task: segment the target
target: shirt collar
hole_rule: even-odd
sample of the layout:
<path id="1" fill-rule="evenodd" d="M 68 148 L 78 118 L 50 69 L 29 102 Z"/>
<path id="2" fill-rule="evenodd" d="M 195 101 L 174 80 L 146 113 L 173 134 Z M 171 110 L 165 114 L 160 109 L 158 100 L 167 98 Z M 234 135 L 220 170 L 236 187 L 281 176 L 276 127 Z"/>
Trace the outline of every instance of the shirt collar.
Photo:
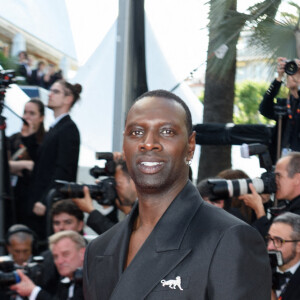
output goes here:
<path id="1" fill-rule="evenodd" d="M 54 122 L 49 126 L 52 128 L 63 118 L 68 115 L 69 115 L 69 113 L 66 113 L 62 114 L 55 119 Z"/>

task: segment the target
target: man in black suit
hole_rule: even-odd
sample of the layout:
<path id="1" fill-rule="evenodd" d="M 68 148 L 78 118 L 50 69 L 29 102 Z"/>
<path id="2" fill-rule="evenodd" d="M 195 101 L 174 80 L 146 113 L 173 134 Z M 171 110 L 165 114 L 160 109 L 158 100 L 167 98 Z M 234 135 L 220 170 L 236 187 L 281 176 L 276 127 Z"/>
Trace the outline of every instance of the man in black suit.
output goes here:
<path id="1" fill-rule="evenodd" d="M 49 238 L 49 245 L 54 258 L 54 261 L 58 271 L 62 278 L 54 296 L 48 293 L 35 284 L 29 277 L 20 271 L 18 271 L 21 281 L 17 284 L 11 286 L 10 289 L 15 291 L 20 295 L 30 297 L 30 299 L 43 300 L 83 300 L 82 283 L 77 281 L 74 276 L 75 272 L 78 268 L 82 268 L 86 243 L 83 237 L 79 233 L 69 230 L 67 231 L 63 231 L 56 233 Z"/>
<path id="2" fill-rule="evenodd" d="M 300 222 L 300 216 L 289 212 L 287 212 L 275 218 L 269 230 L 269 233 L 267 237 L 268 243 L 268 251 L 281 251 L 283 264 L 277 267 L 276 273 L 274 273 L 274 284 L 273 286 L 274 290 L 273 300 L 280 296 L 280 300 L 289 300 L 300 299 Z M 283 281 L 278 279 L 283 278 Z"/>
<path id="3" fill-rule="evenodd" d="M 33 180 L 30 191 L 29 209 L 32 211 L 31 223 L 31 227 L 38 235 L 39 239 L 46 239 L 46 217 L 47 195 L 51 188 L 53 188 L 56 180 L 76 181 L 77 170 L 80 144 L 80 137 L 78 128 L 69 115 L 69 111 L 79 98 L 81 90 L 81 85 L 77 84 L 73 85 L 63 80 L 59 80 L 52 85 L 49 95 L 48 107 L 54 111 L 55 120 L 40 146 L 36 143 L 36 138 L 34 134 L 35 130 L 30 122 L 28 128 L 27 132 L 23 133 L 23 141 L 29 152 L 31 157 L 34 161 Z"/>
<path id="4" fill-rule="evenodd" d="M 100 299 L 120 300 L 125 299 L 137 300 L 144 299 L 195 299 L 199 300 L 210 299 L 218 300 L 253 299 L 271 299 L 271 270 L 264 241 L 256 230 L 227 213 L 204 202 L 195 186 L 188 179 L 190 162 L 193 156 L 195 147 L 195 134 L 192 130 L 191 114 L 185 103 L 177 96 L 167 91 L 158 90 L 148 92 L 139 97 L 130 110 L 127 116 L 124 133 L 123 152 L 129 172 L 136 186 L 138 200 L 127 218 L 91 242 L 87 248 L 84 265 L 84 291 L 85 299 L 93 300 Z"/>

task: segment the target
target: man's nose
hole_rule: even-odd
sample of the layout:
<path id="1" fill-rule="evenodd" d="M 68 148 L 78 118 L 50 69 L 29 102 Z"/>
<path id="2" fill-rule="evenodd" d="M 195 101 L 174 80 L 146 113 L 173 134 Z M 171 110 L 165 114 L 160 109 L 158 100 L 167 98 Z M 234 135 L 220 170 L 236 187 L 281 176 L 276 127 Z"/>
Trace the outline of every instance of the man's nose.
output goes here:
<path id="1" fill-rule="evenodd" d="M 150 131 L 145 134 L 144 138 L 139 145 L 139 150 L 142 151 L 154 151 L 152 150 L 161 151 L 162 149 L 162 147 L 159 141 L 159 138 L 155 132 Z"/>
<path id="2" fill-rule="evenodd" d="M 274 245 L 272 240 L 269 240 L 267 246 L 267 250 L 269 251 L 273 250 L 277 250 Z"/>

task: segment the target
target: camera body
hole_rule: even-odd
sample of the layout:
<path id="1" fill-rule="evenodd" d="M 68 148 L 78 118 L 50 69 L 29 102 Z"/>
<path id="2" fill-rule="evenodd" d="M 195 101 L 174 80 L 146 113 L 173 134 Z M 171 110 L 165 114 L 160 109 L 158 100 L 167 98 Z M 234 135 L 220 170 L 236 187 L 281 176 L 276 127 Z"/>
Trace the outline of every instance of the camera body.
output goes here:
<path id="1" fill-rule="evenodd" d="M 33 256 L 33 262 L 27 264 L 26 266 L 22 267 L 16 267 L 13 260 L 9 259 L 6 258 L 8 257 L 0 257 L 0 290 L 4 290 L 8 289 L 9 286 L 13 284 L 19 283 L 21 280 L 17 272 L 16 271 L 17 269 L 21 269 L 35 284 L 40 285 L 39 280 L 40 282 L 43 272 L 43 270 L 41 262 L 43 261 L 43 257 L 39 256 L 35 256 L 34 258 Z"/>
<path id="2" fill-rule="evenodd" d="M 89 188 L 90 194 L 93 199 L 97 200 L 98 203 L 102 205 L 114 205 L 115 200 L 117 197 L 116 184 L 114 176 L 116 169 L 116 164 L 113 158 L 113 153 L 109 152 L 97 152 L 96 157 L 97 159 L 106 161 L 104 169 L 96 166 L 90 169 L 90 174 L 95 178 L 102 176 L 107 177 L 101 180 L 95 185 L 78 184 L 73 182 L 69 182 L 60 180 L 55 180 L 56 185 L 53 200 L 56 201 L 63 199 L 70 198 L 80 198 L 84 197 L 83 191 L 83 187 L 86 186 Z"/>

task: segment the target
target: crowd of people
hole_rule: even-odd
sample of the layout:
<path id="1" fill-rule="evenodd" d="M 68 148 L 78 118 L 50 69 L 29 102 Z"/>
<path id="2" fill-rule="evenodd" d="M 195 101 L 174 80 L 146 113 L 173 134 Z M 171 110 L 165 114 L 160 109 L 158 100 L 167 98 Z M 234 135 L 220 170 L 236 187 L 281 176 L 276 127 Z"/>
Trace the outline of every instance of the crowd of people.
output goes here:
<path id="1" fill-rule="evenodd" d="M 51 63 L 48 64 L 45 60 L 40 60 L 37 62 L 36 69 L 33 65 L 33 58 L 28 55 L 26 51 L 21 51 L 18 55 L 18 60 L 17 75 L 23 79 L 19 81 L 25 84 L 32 85 L 42 87 L 48 90 L 56 80 L 63 79 L 62 70 L 59 70 L 55 64 Z"/>
<path id="2" fill-rule="evenodd" d="M 288 79 L 290 91 L 289 99 L 280 102 L 287 106 L 287 114 L 283 116 L 283 148 L 288 150 L 276 163 L 274 168 L 276 188 L 275 195 L 257 193 L 254 184 L 249 184 L 251 193 L 225 198 L 215 197 L 206 178 L 195 186 L 190 180 L 190 163 L 193 158 L 195 147 L 195 133 L 192 128 L 191 112 L 183 100 L 173 93 L 163 90 L 150 91 L 137 98 L 126 116 L 122 154 L 114 153 L 114 178 L 117 197 L 111 205 L 95 205 L 89 186 L 83 186 L 83 197 L 53 201 L 49 195 L 56 188 L 55 180 L 76 181 L 80 141 L 79 130 L 69 114 L 74 104 L 79 100 L 82 87 L 59 78 L 49 86 L 49 98 L 47 107 L 53 110 L 55 120 L 47 133 L 44 127 L 44 106 L 39 99 L 32 99 L 25 105 L 23 118 L 27 121 L 19 132 L 10 137 L 8 146 L 11 181 L 14 193 L 14 201 L 6 207 L 6 226 L 7 232 L 5 243 L 7 254 L 13 261 L 19 281 L 0 290 L 0 299 L 86 299 L 91 300 L 96 299 L 236 299 L 300 299 L 300 153 L 298 148 L 300 136 L 297 129 L 299 93 L 295 94 L 295 81 L 300 86 L 300 71 Z M 283 78 L 285 58 L 278 58 L 278 76 L 264 96 L 260 108 L 262 114 L 268 111 L 267 117 L 276 119 L 277 115 L 270 113 L 272 105 L 278 105 L 275 99 L 279 89 L 273 90 L 274 85 L 278 86 Z M 230 180 L 250 177 L 241 170 L 228 169 L 216 174 L 215 178 Z M 99 236 L 91 240 L 84 234 L 87 225 Z M 274 210 L 274 197 L 280 201 L 281 209 Z M 36 264 L 36 254 L 42 256 Z M 37 270 L 30 263 L 39 266 Z M 120 215 L 126 216 L 121 222 Z"/>

